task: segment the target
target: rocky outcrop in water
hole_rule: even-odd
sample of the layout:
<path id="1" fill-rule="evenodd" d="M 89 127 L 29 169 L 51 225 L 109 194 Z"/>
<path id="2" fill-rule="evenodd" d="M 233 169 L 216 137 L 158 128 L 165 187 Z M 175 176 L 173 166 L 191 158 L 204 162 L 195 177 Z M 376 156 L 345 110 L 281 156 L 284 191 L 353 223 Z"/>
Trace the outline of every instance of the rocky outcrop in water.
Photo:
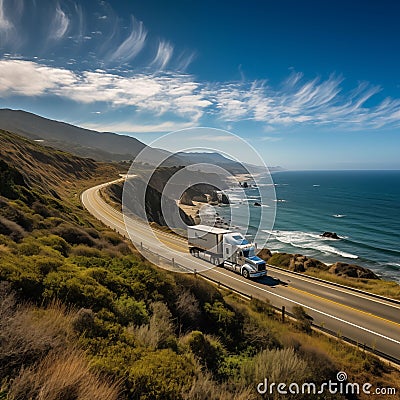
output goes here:
<path id="1" fill-rule="evenodd" d="M 342 239 L 336 234 L 338 233 L 332 232 L 323 232 L 325 233 L 321 234 L 322 237 L 326 238 L 337 239 L 335 240 Z"/>

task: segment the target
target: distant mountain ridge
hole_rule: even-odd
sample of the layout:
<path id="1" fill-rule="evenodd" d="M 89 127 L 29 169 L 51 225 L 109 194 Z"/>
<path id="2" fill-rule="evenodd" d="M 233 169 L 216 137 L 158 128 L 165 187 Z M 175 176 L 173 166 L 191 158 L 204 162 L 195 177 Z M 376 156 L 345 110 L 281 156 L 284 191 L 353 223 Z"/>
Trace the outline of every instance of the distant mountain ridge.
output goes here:
<path id="1" fill-rule="evenodd" d="M 185 166 L 200 163 L 207 163 L 220 166 L 232 173 L 236 174 L 247 173 L 246 168 L 250 167 L 253 171 L 257 171 L 257 167 L 239 163 L 218 153 L 189 153 L 181 152 L 174 154 L 165 150 L 150 147 L 134 137 L 108 132 L 100 132 L 45 118 L 32 113 L 21 110 L 0 109 L 0 129 L 15 133 L 32 140 L 38 141 L 42 144 L 74 154 L 81 157 L 91 158 L 98 161 L 114 161 L 133 160 L 143 149 L 147 148 L 147 159 L 142 160 L 151 164 L 157 164 L 162 160 L 166 160 L 162 163 L 167 166 Z"/>

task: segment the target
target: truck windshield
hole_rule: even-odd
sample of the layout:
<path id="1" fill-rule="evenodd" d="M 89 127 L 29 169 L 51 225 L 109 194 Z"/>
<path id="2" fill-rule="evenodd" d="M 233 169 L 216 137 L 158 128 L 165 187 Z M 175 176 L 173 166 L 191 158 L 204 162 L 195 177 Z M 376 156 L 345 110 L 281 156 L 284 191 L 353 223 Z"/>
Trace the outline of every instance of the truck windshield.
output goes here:
<path id="1" fill-rule="evenodd" d="M 244 245 L 249 244 L 249 242 L 241 236 L 237 235 L 233 236 L 233 239 L 240 241 L 240 245 Z"/>

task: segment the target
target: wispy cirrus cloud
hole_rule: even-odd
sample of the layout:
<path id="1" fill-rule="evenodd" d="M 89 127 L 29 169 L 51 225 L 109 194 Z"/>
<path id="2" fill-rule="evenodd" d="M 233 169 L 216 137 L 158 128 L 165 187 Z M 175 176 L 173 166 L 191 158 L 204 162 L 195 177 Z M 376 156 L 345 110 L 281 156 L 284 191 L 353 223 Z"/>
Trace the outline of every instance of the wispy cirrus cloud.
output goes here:
<path id="1" fill-rule="evenodd" d="M 153 60 L 150 65 L 156 68 L 157 69 L 162 70 L 166 67 L 172 56 L 174 48 L 171 44 L 165 41 L 161 40 L 159 43 L 157 52 L 155 57 Z"/>
<path id="2" fill-rule="evenodd" d="M 147 32 L 142 22 L 136 20 L 132 15 L 131 20 L 131 30 L 129 35 L 116 49 L 111 51 L 108 57 L 109 62 L 110 61 L 126 62 L 130 61 L 136 57 L 144 47 L 147 35 Z"/>
<path id="3" fill-rule="evenodd" d="M 55 67 L 36 62 L 17 59 L 0 60 L 0 96 L 56 96 L 85 104 L 106 103 L 114 108 L 131 107 L 137 112 L 150 113 L 156 117 L 167 115 L 196 124 L 206 115 L 231 123 L 246 120 L 253 121 L 262 125 L 266 133 L 275 128 L 299 125 L 338 126 L 348 130 L 400 126 L 400 99 L 387 98 L 380 102 L 372 101 L 369 106 L 367 103 L 381 91 L 380 87 L 365 83 L 358 84 L 356 88 L 347 92 L 342 88 L 343 77 L 332 75 L 325 80 L 318 79 L 306 80 L 299 74 L 291 75 L 279 88 L 272 88 L 263 81 L 210 84 L 206 82 L 198 82 L 193 75 L 182 73 L 161 72 L 157 73 L 143 72 L 139 73 L 115 72 L 111 73 L 101 69 L 77 71 L 70 69 Z"/>
<path id="4" fill-rule="evenodd" d="M 332 75 L 324 81 L 318 78 L 306 81 L 300 73 L 291 74 L 280 89 L 272 88 L 262 81 L 229 83 L 214 89 L 214 102 L 220 118 L 229 121 L 252 120 L 270 125 L 291 125 L 302 124 L 323 125 L 332 124 L 354 129 L 372 128 L 394 123 L 399 125 L 400 99 L 386 99 L 374 106 L 367 106 L 366 102 L 380 92 L 381 88 L 365 82 L 358 84 L 356 88 L 349 92 L 344 92 L 342 87 L 343 77 Z"/>
<path id="5" fill-rule="evenodd" d="M 14 27 L 13 26 L 12 22 L 7 18 L 5 11 L 5 7 L 4 0 L 0 0 L 0 31 L 7 31 Z"/>
<path id="6" fill-rule="evenodd" d="M 70 22 L 69 18 L 68 17 L 65 12 L 61 9 L 60 4 L 57 4 L 56 6 L 54 18 L 51 25 L 51 30 L 50 35 L 53 39 L 58 40 L 59 40 L 64 37 L 64 36 L 67 32 Z"/>

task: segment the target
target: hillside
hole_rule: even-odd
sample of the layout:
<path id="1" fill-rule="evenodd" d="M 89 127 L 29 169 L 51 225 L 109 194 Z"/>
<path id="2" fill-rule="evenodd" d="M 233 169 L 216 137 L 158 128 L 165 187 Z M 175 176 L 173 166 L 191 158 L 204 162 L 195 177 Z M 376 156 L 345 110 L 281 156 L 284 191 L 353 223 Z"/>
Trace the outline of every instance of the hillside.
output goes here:
<path id="1" fill-rule="evenodd" d="M 277 381 L 314 382 L 319 383 L 335 378 L 339 370 L 346 370 L 350 381 L 370 382 L 375 386 L 395 386 L 400 380 L 400 373 L 384 365 L 376 358 L 311 331 L 309 321 L 300 309 L 298 321 L 282 324 L 267 303 L 253 300 L 248 302 L 191 275 L 170 273 L 150 264 L 123 238 L 101 225 L 82 209 L 76 194 L 96 181 L 113 179 L 116 168 L 49 149 L 12 134 L 2 132 L 0 167 L 0 389 L 0 399 L 6 399 L 190 400 L 257 400 L 256 384 L 268 376 L 274 376 Z M 344 399 L 338 395 L 331 395 L 329 399 Z M 308 399 L 310 395 L 306 394 L 295 399 Z M 66 186 L 66 180 L 75 182 Z"/>
<path id="2" fill-rule="evenodd" d="M 44 191 L 48 193 L 52 190 L 53 195 L 55 189 L 61 189 L 66 185 L 75 186 L 77 180 L 89 179 L 95 175 L 100 165 L 93 160 L 80 158 L 64 152 L 55 150 L 41 145 L 17 135 L 0 129 L 0 141 L 1 161 L 13 165 L 17 166 L 23 177 L 25 183 L 33 187 L 39 187 Z M 116 168 L 112 168 L 114 173 L 116 172 Z"/>
<path id="3" fill-rule="evenodd" d="M 91 157 L 100 161 L 112 161 L 131 160 L 147 146 L 135 138 L 108 132 L 99 132 L 79 127 L 62 122 L 52 120 L 27 112 L 20 110 L 0 109 L 0 129 L 11 131 L 30 139 L 43 141 L 43 144 L 59 149 L 64 150 L 83 157 Z M 155 160 L 165 155 L 164 151 L 153 148 L 152 154 Z"/>

